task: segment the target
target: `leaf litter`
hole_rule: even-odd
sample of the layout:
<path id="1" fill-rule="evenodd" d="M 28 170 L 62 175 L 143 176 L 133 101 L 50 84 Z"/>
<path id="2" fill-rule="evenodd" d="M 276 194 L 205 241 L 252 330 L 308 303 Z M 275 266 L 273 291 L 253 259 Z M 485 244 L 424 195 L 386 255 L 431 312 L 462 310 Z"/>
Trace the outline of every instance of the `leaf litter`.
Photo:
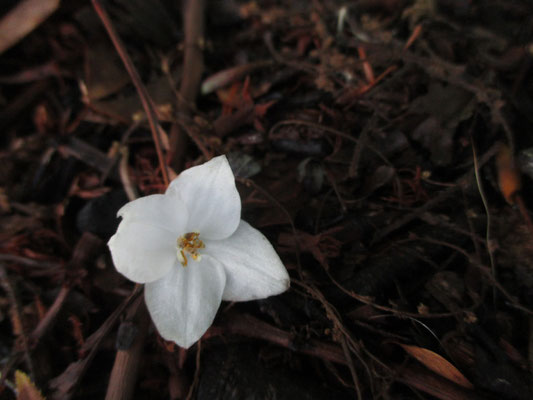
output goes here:
<path id="1" fill-rule="evenodd" d="M 117 392 L 136 399 L 234 398 L 235 394 L 260 398 L 349 398 L 528 399 L 532 397 L 533 311 L 531 142 L 533 119 L 531 44 L 533 30 L 526 16 L 533 12 L 530 2 L 393 1 L 327 2 L 208 2 L 193 2 L 182 9 L 170 0 L 159 0 L 147 9 L 143 2 L 95 1 L 88 3 L 51 2 L 18 31 L 5 30 L 18 17 L 24 23 L 26 0 L 0 6 L 1 55 L 0 109 L 0 272 L 1 394 L 7 398 L 118 398 Z M 198 345 L 186 352 L 165 341 L 142 320 L 137 289 L 118 275 L 104 246 L 119 222 L 113 216 L 132 192 L 144 195 L 163 192 L 167 179 L 218 154 L 228 154 L 243 202 L 243 217 L 269 237 L 292 276 L 291 290 L 282 296 L 245 304 L 223 304 L 213 325 Z M 122 41 L 109 41 L 110 28 Z"/>

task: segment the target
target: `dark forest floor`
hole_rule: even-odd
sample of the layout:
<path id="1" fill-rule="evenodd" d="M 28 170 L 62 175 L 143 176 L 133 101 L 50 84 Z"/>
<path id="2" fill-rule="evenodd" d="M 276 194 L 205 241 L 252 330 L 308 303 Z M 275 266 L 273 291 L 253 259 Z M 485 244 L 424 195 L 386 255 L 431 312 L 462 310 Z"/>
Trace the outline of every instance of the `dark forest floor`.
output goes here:
<path id="1" fill-rule="evenodd" d="M 48 399 L 122 399 L 533 399 L 533 227 L 530 218 L 533 202 L 533 6 L 530 1 L 433 0 L 289 1 L 224 1 L 194 2 L 182 10 L 182 2 L 170 0 L 63 1 L 40 0 L 40 8 L 50 7 L 51 16 L 13 45 L 5 45 L 16 29 L 4 27 L 8 17 L 26 1 L 9 0 L 0 6 L 0 225 L 0 361 L 2 398 L 15 399 L 15 370 L 24 371 Z M 119 223 L 115 215 L 133 190 L 141 196 L 165 191 L 161 165 L 168 164 L 171 176 L 220 154 L 228 154 L 243 202 L 243 217 L 270 239 L 291 274 L 291 290 L 279 296 L 253 302 L 222 304 L 214 324 L 200 342 L 186 351 L 164 340 L 139 315 L 142 292 L 116 272 L 105 244 Z M 111 42 L 99 9 L 104 8 L 122 44 Z M 139 78 L 135 87 L 121 57 L 127 52 Z M 19 399 L 39 399 L 20 383 Z M 15 26 L 33 18 L 23 9 Z M 109 380 L 113 364 L 123 378 Z M 154 137 L 163 149 L 157 154 Z"/>

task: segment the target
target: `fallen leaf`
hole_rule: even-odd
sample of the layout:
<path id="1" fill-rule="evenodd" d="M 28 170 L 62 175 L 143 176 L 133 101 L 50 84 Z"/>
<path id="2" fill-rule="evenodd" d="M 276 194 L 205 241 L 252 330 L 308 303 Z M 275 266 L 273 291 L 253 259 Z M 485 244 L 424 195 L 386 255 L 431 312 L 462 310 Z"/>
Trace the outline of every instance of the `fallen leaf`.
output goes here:
<path id="1" fill-rule="evenodd" d="M 19 370 L 16 370 L 15 375 L 16 386 L 17 392 L 17 400 L 45 400 L 41 393 L 27 375 L 23 372 Z"/>
<path id="2" fill-rule="evenodd" d="M 398 380 L 412 387 L 429 394 L 435 398 L 441 400 L 481 400 L 481 397 L 476 394 L 472 391 L 461 387 L 454 384 L 448 380 L 437 375 L 420 366 L 415 366 L 413 365 L 406 368 L 405 366 L 397 367 L 399 375 Z"/>
<path id="3" fill-rule="evenodd" d="M 399 345 L 410 355 L 416 359 L 432 371 L 445 378 L 463 387 L 471 389 L 473 386 L 467 378 L 454 366 L 448 361 L 438 354 L 430 350 L 415 346 L 397 343 Z"/>
<path id="4" fill-rule="evenodd" d="M 496 160 L 498 175 L 498 183 L 503 196 L 509 204 L 515 204 L 516 200 L 516 195 L 521 188 L 521 182 L 519 173 L 512 154 L 508 146 L 502 145 L 497 155 Z"/>

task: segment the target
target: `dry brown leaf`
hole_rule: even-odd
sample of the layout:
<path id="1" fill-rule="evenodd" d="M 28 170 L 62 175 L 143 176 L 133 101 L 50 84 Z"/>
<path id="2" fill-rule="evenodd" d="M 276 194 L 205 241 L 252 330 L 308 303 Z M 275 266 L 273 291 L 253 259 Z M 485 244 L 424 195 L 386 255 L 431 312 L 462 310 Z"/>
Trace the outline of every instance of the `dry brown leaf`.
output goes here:
<path id="1" fill-rule="evenodd" d="M 418 365 L 412 365 L 407 367 L 403 365 L 397 367 L 399 381 L 428 394 L 439 400 L 484 400 L 484 398 L 479 396 L 471 390 L 463 388 L 423 367 Z"/>
<path id="2" fill-rule="evenodd" d="M 516 195 L 521 188 L 521 184 L 520 175 L 512 154 L 508 146 L 502 145 L 497 155 L 496 160 L 499 186 L 503 196 L 509 204 L 515 204 L 516 200 Z"/>
<path id="3" fill-rule="evenodd" d="M 474 387 L 467 378 L 455 367 L 448 361 L 438 354 L 430 350 L 415 346 L 398 343 L 405 351 L 424 365 L 429 369 L 443 377 L 461 386 L 470 389 Z"/>
<path id="4" fill-rule="evenodd" d="M 17 391 L 17 400 L 45 400 L 41 393 L 30 379 L 23 371 L 17 370 L 15 373 L 15 379 Z"/>

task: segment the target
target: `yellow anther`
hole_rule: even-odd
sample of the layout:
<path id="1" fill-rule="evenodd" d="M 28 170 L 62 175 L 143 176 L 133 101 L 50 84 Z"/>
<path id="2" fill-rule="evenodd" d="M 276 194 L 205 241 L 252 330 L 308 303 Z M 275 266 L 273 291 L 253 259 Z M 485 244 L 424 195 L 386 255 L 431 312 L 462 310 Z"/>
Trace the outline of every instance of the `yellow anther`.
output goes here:
<path id="1" fill-rule="evenodd" d="M 200 233 L 196 232 L 189 232 L 182 236 L 177 239 L 177 249 L 178 247 L 177 257 L 178 259 L 184 267 L 188 264 L 186 253 L 190 254 L 194 261 L 198 261 L 201 259 L 201 255 L 198 252 L 199 249 L 205 248 L 204 244 L 199 238 Z"/>

